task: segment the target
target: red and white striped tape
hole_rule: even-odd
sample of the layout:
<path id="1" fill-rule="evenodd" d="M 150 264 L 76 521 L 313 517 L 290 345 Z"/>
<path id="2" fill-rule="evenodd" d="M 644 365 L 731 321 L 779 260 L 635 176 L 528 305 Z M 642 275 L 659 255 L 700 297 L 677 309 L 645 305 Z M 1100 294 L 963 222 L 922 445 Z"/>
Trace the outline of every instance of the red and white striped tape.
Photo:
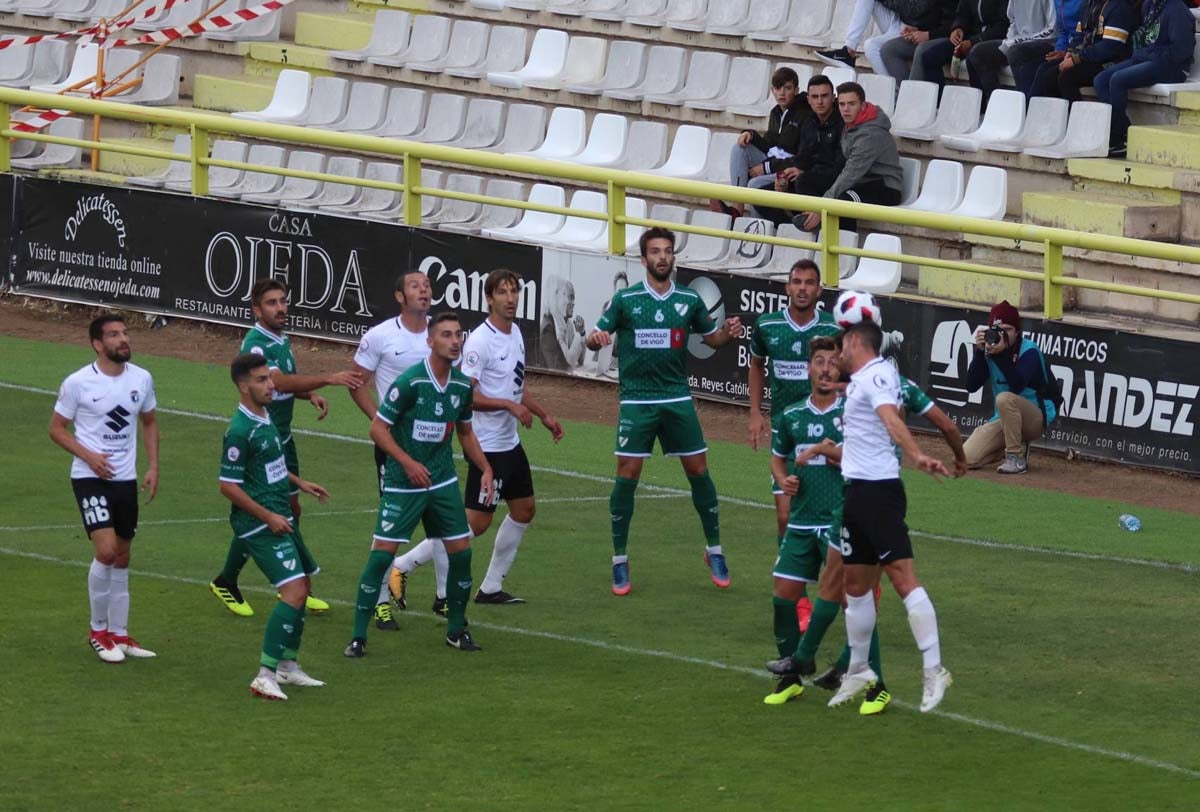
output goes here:
<path id="1" fill-rule="evenodd" d="M 37 132 L 47 127 L 56 121 L 73 115 L 71 111 L 61 110 L 49 110 L 41 113 L 37 116 L 22 122 L 12 124 L 12 129 L 21 132 Z"/>
<path id="2" fill-rule="evenodd" d="M 140 44 L 163 44 L 184 38 L 199 35 L 206 32 L 223 30 L 239 24 L 257 19 L 280 10 L 296 0 L 268 0 L 268 2 L 249 8 L 239 9 L 229 14 L 211 16 L 205 19 L 180 27 L 163 29 L 145 34 L 135 38 L 118 40 L 106 39 L 101 47 L 108 48 Z"/>
<path id="3" fill-rule="evenodd" d="M 102 40 L 107 37 L 98 23 L 90 26 L 65 32 L 4 39 L 0 39 L 0 50 L 20 46 L 32 45 L 45 40 L 81 37 L 87 41 Z M 109 31 L 119 31 L 130 26 L 139 21 L 158 15 L 160 11 L 164 12 L 178 4 L 187 2 L 190 0 L 166 0 L 160 5 L 151 7 L 141 14 L 124 20 L 110 22 L 107 27 Z"/>

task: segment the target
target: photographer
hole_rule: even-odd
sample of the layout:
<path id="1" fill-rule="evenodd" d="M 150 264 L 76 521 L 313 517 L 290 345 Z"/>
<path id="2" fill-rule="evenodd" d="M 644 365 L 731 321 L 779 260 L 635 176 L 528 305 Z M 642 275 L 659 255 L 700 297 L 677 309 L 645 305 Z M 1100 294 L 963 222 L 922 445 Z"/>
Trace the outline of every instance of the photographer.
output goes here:
<path id="1" fill-rule="evenodd" d="M 1024 474 L 1028 469 L 1028 443 L 1039 437 L 1057 415 L 1052 384 L 1048 386 L 1050 374 L 1043 354 L 1034 342 L 1021 337 L 1019 312 L 1008 301 L 1002 301 L 990 310 L 988 325 L 977 328 L 975 335 L 976 348 L 966 375 L 966 389 L 973 393 L 990 380 L 996 404 L 996 413 L 990 421 L 973 432 L 964 445 L 969 468 L 977 468 L 1004 458 L 997 471 L 1002 474 Z"/>

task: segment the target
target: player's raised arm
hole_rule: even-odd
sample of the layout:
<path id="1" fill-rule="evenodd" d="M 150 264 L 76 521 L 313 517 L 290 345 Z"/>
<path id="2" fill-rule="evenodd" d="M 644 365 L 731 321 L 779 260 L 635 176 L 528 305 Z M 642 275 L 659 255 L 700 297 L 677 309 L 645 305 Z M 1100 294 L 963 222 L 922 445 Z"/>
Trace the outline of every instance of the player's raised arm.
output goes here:
<path id="1" fill-rule="evenodd" d="M 361 373 L 354 369 L 319 375 L 299 374 L 287 374 L 276 368 L 271 368 L 271 376 L 277 391 L 294 394 L 303 399 L 314 390 L 329 386 L 345 386 L 352 390 L 361 387 L 365 381 Z"/>
<path id="2" fill-rule="evenodd" d="M 960 477 L 967 473 L 967 464 L 962 435 L 958 427 L 945 412 L 935 405 L 925 413 L 926 419 L 940 431 L 955 457 L 953 476 Z"/>

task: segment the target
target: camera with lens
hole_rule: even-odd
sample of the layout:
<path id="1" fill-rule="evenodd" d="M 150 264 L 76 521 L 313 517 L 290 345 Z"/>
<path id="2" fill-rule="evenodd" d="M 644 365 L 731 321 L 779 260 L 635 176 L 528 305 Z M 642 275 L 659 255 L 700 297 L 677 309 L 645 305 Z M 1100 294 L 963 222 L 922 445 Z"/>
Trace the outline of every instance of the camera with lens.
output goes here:
<path id="1" fill-rule="evenodd" d="M 986 345 L 993 346 L 999 345 L 1005 336 L 1001 328 L 995 327 L 990 327 L 985 329 L 984 334 L 984 340 Z"/>

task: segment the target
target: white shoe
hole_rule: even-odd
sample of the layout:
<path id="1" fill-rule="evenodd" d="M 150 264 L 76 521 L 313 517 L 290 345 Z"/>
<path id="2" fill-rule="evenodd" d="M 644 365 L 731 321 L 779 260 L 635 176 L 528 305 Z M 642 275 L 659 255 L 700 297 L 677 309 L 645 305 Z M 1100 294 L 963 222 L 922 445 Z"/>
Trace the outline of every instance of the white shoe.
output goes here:
<path id="1" fill-rule="evenodd" d="M 326 683 L 310 676 L 293 662 L 292 667 L 288 668 L 284 668 L 284 662 L 281 662 L 276 674 L 277 683 L 294 685 L 304 687 L 324 687 Z"/>
<path id="2" fill-rule="evenodd" d="M 931 673 L 926 672 L 924 676 L 924 689 L 920 708 L 920 712 L 927 713 L 936 708 L 942 701 L 948 688 L 953 682 L 951 673 L 940 665 L 935 672 Z"/>
<path id="3" fill-rule="evenodd" d="M 874 671 L 868 666 L 864 666 L 861 670 L 846 673 L 838 690 L 828 703 L 828 707 L 836 707 L 850 702 L 876 682 L 878 678 Z"/>
<path id="4" fill-rule="evenodd" d="M 250 685 L 251 694 L 269 700 L 287 700 L 288 698 L 279 687 L 276 680 L 266 676 L 260 675 L 254 679 Z"/>
<path id="5" fill-rule="evenodd" d="M 128 635 L 111 635 L 112 642 L 123 652 L 126 657 L 135 658 L 153 658 L 157 656 L 156 653 L 143 647 L 134 639 Z"/>
<path id="6" fill-rule="evenodd" d="M 117 645 L 107 630 L 101 631 L 91 631 L 89 637 L 89 643 L 98 656 L 103 662 L 113 664 L 120 663 L 125 660 L 125 654 Z"/>

